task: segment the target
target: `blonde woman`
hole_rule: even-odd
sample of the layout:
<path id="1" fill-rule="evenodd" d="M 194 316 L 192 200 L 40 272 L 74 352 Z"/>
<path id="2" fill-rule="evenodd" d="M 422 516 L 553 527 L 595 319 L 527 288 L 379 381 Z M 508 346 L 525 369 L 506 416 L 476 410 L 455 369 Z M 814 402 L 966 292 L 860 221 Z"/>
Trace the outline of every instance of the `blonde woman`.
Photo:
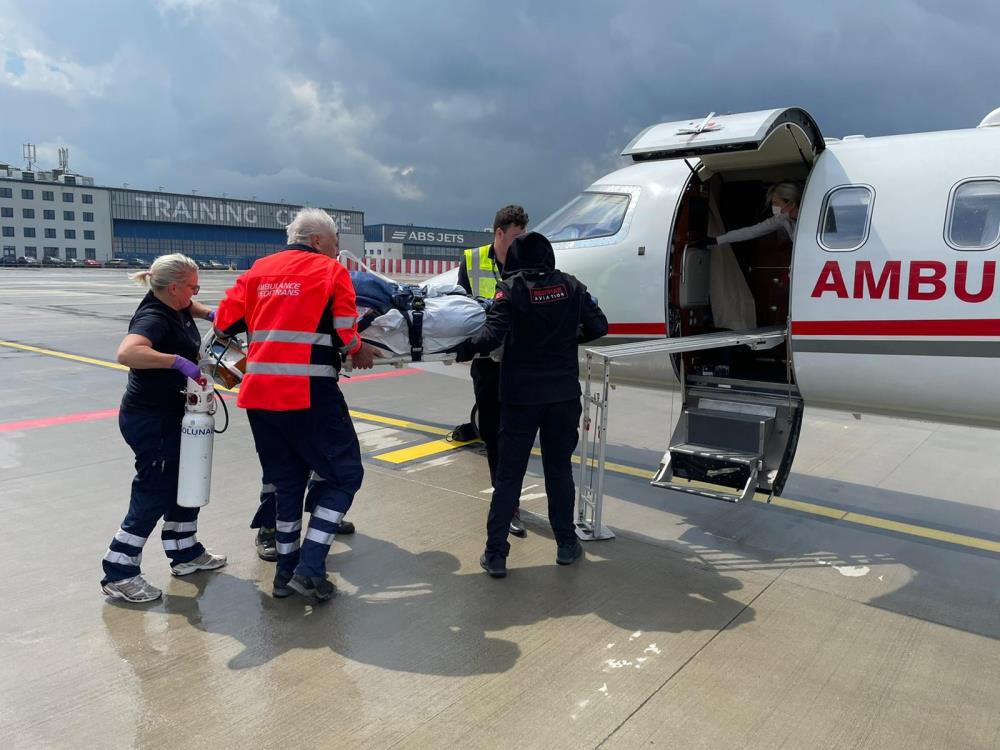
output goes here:
<path id="1" fill-rule="evenodd" d="M 118 362 L 129 367 L 128 385 L 119 412 L 119 429 L 135 455 L 136 474 L 132 482 L 130 506 L 103 559 L 102 591 L 109 597 L 142 603 L 160 598 L 162 591 L 146 582 L 139 567 L 145 543 L 161 517 L 164 521 L 161 533 L 162 543 L 174 576 L 220 568 L 226 564 L 226 557 L 209 554 L 195 537 L 199 509 L 179 507 L 176 502 L 181 429 L 186 379 L 200 377 L 198 365 L 200 336 L 193 318 L 212 320 L 215 312 L 192 298 L 199 292 L 197 263 L 180 253 L 158 257 L 149 269 L 128 275 L 134 282 L 150 288 L 130 321 L 128 332 L 117 350 Z"/>

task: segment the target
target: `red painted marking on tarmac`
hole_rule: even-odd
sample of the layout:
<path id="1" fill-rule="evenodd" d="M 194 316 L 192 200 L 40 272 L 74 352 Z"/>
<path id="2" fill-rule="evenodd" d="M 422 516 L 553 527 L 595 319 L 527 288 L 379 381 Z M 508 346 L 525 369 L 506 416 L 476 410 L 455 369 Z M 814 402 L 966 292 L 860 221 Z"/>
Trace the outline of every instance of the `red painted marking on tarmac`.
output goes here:
<path id="1" fill-rule="evenodd" d="M 12 432 L 109 418 L 118 416 L 119 409 L 115 408 L 105 410 L 18 421 L 5 423 L 0 423 L 0 433 Z M 349 381 L 345 378 L 342 382 L 350 382 L 386 378 L 422 373 L 423 371 L 417 368 L 402 368 L 395 371 L 374 373 L 352 376 Z M 232 395 L 217 393 L 218 397 L 225 398 L 228 402 L 236 397 Z"/>
<path id="2" fill-rule="evenodd" d="M 0 433 L 19 431 L 65 424 L 103 419 L 117 416 L 119 410 L 117 408 L 98 411 L 64 415 L 60 416 L 19 421 L 15 422 L 0 423 Z"/>

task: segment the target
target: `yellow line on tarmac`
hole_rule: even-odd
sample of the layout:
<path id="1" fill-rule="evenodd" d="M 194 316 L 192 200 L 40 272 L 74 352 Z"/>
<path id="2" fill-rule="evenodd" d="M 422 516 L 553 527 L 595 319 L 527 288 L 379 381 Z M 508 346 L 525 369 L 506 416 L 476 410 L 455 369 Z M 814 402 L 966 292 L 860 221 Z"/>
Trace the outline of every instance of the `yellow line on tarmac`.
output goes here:
<path id="1" fill-rule="evenodd" d="M 913 537 L 952 544 L 996 553 L 1000 553 L 1000 541 L 992 540 L 874 516 L 784 497 L 771 497 L 770 504 L 779 507 L 802 513 L 846 522 L 855 525 L 894 532 Z M 768 503 L 768 496 L 764 493 L 755 493 L 753 501 L 763 503 Z M 702 482 L 691 481 L 689 485 L 702 488 L 712 487 Z"/>
<path id="2" fill-rule="evenodd" d="M 847 512 L 842 520 L 855 524 L 858 524 L 937 541 L 989 551 L 995 553 L 1000 553 L 1000 542 L 901 522 L 852 512 Z"/>
<path id="3" fill-rule="evenodd" d="M 402 419 L 387 417 L 366 412 L 350 410 L 351 417 L 366 421 L 437 435 L 445 436 L 451 432 L 451 430 L 435 426 L 418 423 Z"/>
<path id="4" fill-rule="evenodd" d="M 129 368 L 120 364 L 92 358 L 60 352 L 53 350 L 0 340 L 0 346 L 4 346 L 12 348 L 80 362 L 88 364 L 101 366 L 121 370 L 128 370 Z"/>
<path id="5" fill-rule="evenodd" d="M 118 363 L 58 351 L 44 348 L 0 340 L 0 346 L 8 347 L 21 350 L 69 360 L 102 367 L 124 371 L 128 371 L 129 368 Z M 215 389 L 232 393 L 238 393 L 238 389 L 233 389 L 218 385 L 215 385 Z"/>
<path id="6" fill-rule="evenodd" d="M 462 442 L 439 439 L 373 456 L 373 458 L 395 464 L 401 464 L 420 459 L 466 446 L 480 441 L 468 441 Z"/>

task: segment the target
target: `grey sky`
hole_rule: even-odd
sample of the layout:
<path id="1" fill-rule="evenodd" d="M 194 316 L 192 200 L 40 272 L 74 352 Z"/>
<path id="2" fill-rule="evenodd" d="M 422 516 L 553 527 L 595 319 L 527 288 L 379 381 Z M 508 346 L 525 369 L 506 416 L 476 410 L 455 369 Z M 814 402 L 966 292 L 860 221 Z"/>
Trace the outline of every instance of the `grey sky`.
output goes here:
<path id="1" fill-rule="evenodd" d="M 851 0 L 754 3 L 710 0 L 694 3 L 585 0 L 558 2 L 243 0 L 0 0 L 0 160 L 20 164 L 22 142 L 36 142 L 42 167 L 55 166 L 58 146 L 70 147 L 72 167 L 106 184 L 236 196 L 361 208 L 367 220 L 474 228 L 489 224 L 497 207 L 517 201 L 538 221 L 595 179 L 621 163 L 616 154 L 641 128 L 659 121 L 783 106 L 802 106 L 814 115 L 825 135 L 898 133 L 974 126 L 1000 102 L 1000 50 L 995 42 L 1000 4 L 964 0 Z"/>

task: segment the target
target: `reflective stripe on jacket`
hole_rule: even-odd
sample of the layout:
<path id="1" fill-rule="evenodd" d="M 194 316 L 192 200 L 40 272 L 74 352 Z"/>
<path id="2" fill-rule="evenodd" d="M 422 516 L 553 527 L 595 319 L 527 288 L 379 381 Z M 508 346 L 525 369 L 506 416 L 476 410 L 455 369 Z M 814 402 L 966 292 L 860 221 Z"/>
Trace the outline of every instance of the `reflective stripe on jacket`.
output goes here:
<path id="1" fill-rule="evenodd" d="M 485 245 L 472 249 L 465 249 L 464 254 L 464 260 L 470 283 L 472 295 L 490 299 L 495 295 L 497 281 L 495 264 L 489 253 L 492 245 Z"/>
<path id="2" fill-rule="evenodd" d="M 226 334 L 246 330 L 249 341 L 246 372 L 241 384 L 237 404 L 243 408 L 284 411 L 310 408 L 310 389 L 314 378 L 336 378 L 344 355 L 357 352 L 362 346 L 356 327 L 355 295 L 348 271 L 339 262 L 304 245 L 294 245 L 276 254 L 259 259 L 226 293 L 217 311 L 215 326 Z"/>

